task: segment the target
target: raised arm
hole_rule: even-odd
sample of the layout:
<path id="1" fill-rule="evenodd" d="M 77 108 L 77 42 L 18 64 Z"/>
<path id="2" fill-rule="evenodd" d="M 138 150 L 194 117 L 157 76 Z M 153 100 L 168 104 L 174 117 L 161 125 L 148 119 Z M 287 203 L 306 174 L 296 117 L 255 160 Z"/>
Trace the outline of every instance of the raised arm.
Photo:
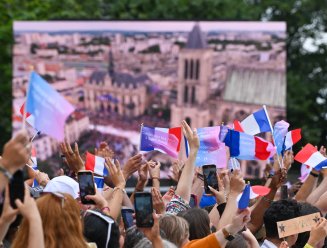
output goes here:
<path id="1" fill-rule="evenodd" d="M 196 129 L 192 131 L 190 127 L 186 122 L 187 121 L 182 121 L 182 125 L 183 133 L 187 140 L 189 144 L 190 150 L 189 156 L 185 163 L 185 165 L 181 174 L 175 193 L 181 197 L 184 201 L 189 202 L 190 200 L 190 196 L 191 192 L 192 182 L 191 178 L 193 178 L 194 172 L 194 166 L 197 154 L 199 147 L 199 140 Z"/>
<path id="2" fill-rule="evenodd" d="M 238 195 L 242 192 L 245 186 L 245 183 L 239 170 L 235 170 L 232 174 L 230 182 L 230 194 L 229 192 L 228 198 L 225 209 L 219 221 L 218 226 L 219 229 L 224 227 L 224 226 L 228 225 L 237 212 L 237 199 Z"/>
<path id="3" fill-rule="evenodd" d="M 312 190 L 316 187 L 318 180 L 319 172 L 313 169 L 303 184 L 298 191 L 294 198 L 296 200 L 300 202 L 305 202 L 303 201 L 310 200 L 308 202 L 317 200 L 315 191 L 320 194 L 321 194 L 321 188 L 319 191 L 319 187 L 314 191 Z M 309 199 L 309 194 L 312 197 L 310 198 Z M 325 182 L 326 185 L 327 181 L 327 179 Z"/>

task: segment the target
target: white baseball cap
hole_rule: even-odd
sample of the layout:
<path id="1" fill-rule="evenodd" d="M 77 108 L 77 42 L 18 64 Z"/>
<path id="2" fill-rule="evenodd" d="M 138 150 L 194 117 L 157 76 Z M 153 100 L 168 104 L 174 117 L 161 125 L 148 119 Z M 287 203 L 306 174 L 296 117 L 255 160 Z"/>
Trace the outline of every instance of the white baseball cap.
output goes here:
<path id="1" fill-rule="evenodd" d="M 55 193 L 59 192 L 60 193 L 65 193 L 69 194 L 75 199 L 79 197 L 79 185 L 76 181 L 71 178 L 67 176 L 58 176 L 49 181 L 43 191 L 44 192 Z"/>

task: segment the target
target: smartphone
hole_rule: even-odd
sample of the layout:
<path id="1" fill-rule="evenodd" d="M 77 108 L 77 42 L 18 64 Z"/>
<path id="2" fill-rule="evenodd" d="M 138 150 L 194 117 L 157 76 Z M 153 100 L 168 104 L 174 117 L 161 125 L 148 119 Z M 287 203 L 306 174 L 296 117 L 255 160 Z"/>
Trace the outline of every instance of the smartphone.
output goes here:
<path id="1" fill-rule="evenodd" d="M 20 199 L 23 203 L 24 199 L 25 186 L 24 183 L 24 174 L 22 170 L 19 170 L 15 172 L 9 184 L 10 203 L 11 206 L 16 209 L 17 207 L 15 203 L 16 198 L 17 199 Z"/>
<path id="2" fill-rule="evenodd" d="M 134 196 L 134 203 L 136 222 L 136 226 L 139 227 L 152 227 L 154 223 L 154 220 L 152 215 L 153 213 L 152 197 L 151 193 L 143 192 L 136 192 Z"/>
<path id="3" fill-rule="evenodd" d="M 134 225 L 133 220 L 133 216 L 134 210 L 130 208 L 122 208 L 121 211 L 121 213 L 123 220 L 125 230 L 126 230 Z"/>
<path id="4" fill-rule="evenodd" d="M 202 166 L 204 178 L 204 185 L 205 193 L 208 194 L 212 194 L 208 186 L 210 186 L 215 189 L 218 190 L 219 190 L 218 185 L 217 173 L 217 169 L 215 165 L 213 164 L 209 164 L 211 165 L 204 165 Z"/>
<path id="5" fill-rule="evenodd" d="M 288 189 L 287 185 L 282 185 L 281 188 L 281 194 L 280 198 L 283 199 L 288 199 Z"/>
<path id="6" fill-rule="evenodd" d="M 193 208 L 197 207 L 197 196 L 195 194 L 191 194 L 190 199 L 190 200 L 189 204 L 191 208 Z"/>
<path id="7" fill-rule="evenodd" d="M 84 204 L 94 204 L 96 203 L 92 200 L 87 200 L 85 197 L 85 196 L 90 195 L 95 195 L 96 191 L 95 190 L 95 186 L 94 181 L 93 172 L 89 171 L 79 171 L 78 174 L 78 178 L 80 193 L 81 202 Z"/>

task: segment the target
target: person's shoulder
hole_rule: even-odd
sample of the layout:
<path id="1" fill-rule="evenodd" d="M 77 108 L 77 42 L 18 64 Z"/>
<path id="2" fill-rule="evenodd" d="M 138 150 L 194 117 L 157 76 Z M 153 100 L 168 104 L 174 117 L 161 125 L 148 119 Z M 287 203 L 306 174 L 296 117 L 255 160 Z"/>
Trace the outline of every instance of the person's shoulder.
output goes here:
<path id="1" fill-rule="evenodd" d="M 205 237 L 205 238 L 193 240 L 187 243 L 183 248 L 219 248 L 221 247 L 215 235 L 215 233 L 214 233 Z"/>

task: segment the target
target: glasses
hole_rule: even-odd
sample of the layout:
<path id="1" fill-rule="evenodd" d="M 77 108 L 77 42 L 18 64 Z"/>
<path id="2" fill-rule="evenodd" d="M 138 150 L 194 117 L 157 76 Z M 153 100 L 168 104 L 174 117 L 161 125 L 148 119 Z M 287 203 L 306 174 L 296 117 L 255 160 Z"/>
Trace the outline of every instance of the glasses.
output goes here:
<path id="1" fill-rule="evenodd" d="M 92 214 L 95 215 L 108 223 L 108 228 L 107 235 L 106 246 L 104 247 L 107 247 L 110 239 L 111 233 L 111 229 L 112 225 L 114 222 L 114 220 L 109 217 L 110 216 L 105 215 L 100 212 L 99 212 L 92 210 L 87 210 L 85 214 L 86 217 L 88 214 Z"/>

